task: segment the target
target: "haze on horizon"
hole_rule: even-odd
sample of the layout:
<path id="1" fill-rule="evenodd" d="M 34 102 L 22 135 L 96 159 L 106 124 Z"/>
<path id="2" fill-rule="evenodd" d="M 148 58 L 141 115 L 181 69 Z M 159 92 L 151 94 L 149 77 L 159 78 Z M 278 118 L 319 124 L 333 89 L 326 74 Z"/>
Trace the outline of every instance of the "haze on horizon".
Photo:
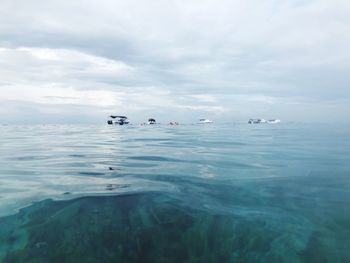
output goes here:
<path id="1" fill-rule="evenodd" d="M 144 121 L 150 116 L 162 121 L 177 120 L 188 122 L 206 117 L 221 121 L 246 121 L 249 117 L 278 118 L 284 121 L 349 121 L 350 106 L 350 51 L 350 3 L 344 0 L 292 1 L 259 0 L 243 1 L 232 0 L 122 1 L 103 0 L 99 1 L 86 1 L 2 0 L 0 7 L 0 123 L 96 123 L 105 121 L 107 114 L 125 114 L 135 121 Z"/>

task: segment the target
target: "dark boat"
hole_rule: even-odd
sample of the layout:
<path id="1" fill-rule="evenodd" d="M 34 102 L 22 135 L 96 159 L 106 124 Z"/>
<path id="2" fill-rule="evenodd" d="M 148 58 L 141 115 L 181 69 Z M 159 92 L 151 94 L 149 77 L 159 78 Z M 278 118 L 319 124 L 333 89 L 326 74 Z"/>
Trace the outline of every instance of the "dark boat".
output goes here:
<path id="1" fill-rule="evenodd" d="M 148 124 L 156 124 L 156 120 L 153 118 L 149 118 L 148 120 Z"/>
<path id="2" fill-rule="evenodd" d="M 112 118 L 110 119 L 106 122 L 110 125 L 122 125 L 129 124 L 129 122 L 126 116 L 122 116 L 112 115 L 108 117 Z"/>

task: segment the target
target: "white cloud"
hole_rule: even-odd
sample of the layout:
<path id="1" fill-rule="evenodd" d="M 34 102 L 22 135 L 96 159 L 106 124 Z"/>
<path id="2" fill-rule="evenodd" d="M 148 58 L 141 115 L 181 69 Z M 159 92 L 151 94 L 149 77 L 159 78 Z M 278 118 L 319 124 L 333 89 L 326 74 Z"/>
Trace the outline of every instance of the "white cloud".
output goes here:
<path id="1" fill-rule="evenodd" d="M 221 112 L 228 115 L 238 111 L 242 117 L 260 111 L 268 111 L 272 114 L 281 110 L 291 119 L 295 118 L 294 110 L 285 108 L 281 102 L 287 101 L 290 106 L 297 97 L 305 111 L 312 106 L 321 112 L 321 107 L 331 101 L 339 104 L 339 110 L 343 108 L 343 100 L 350 97 L 349 82 L 350 57 L 348 50 L 350 43 L 350 6 L 346 0 L 293 1 L 257 0 L 250 1 L 226 0 L 163 1 L 157 0 L 142 2 L 134 0 L 126 1 L 49 1 L 39 0 L 31 1 L 3 0 L 0 12 L 0 99 L 7 100 L 14 98 L 23 102 L 47 105 L 72 104 L 102 108 L 118 106 L 120 110 L 137 112 L 141 115 L 148 109 L 163 115 L 164 107 L 180 114 L 194 111 Z M 324 114 L 320 114 L 320 118 L 324 119 Z"/>
<path id="2" fill-rule="evenodd" d="M 34 87 L 30 86 L 11 86 L 5 89 L 4 88 L 0 89 L 0 99 L 5 100 L 21 101 L 22 103 L 26 102 L 44 104 L 54 104 L 58 105 L 67 104 L 81 105 L 103 107 L 120 106 L 122 102 L 122 98 L 126 94 L 105 90 L 79 90 L 72 87 L 63 87 L 58 84 L 53 84 L 49 85 L 46 85 Z"/>
<path id="3" fill-rule="evenodd" d="M 246 97 L 247 100 L 251 102 L 256 102 L 270 104 L 274 104 L 278 101 L 277 98 L 269 96 L 261 95 L 253 95 L 255 96 Z"/>
<path id="4" fill-rule="evenodd" d="M 132 67 L 123 62 L 109 59 L 84 53 L 79 51 L 62 49 L 20 47 L 22 48 L 4 48 L 0 55 L 0 74 L 4 77 L 11 80 L 12 83 L 35 81 L 34 85 L 39 82 L 71 82 L 78 79 L 86 78 L 86 80 L 101 78 L 121 79 L 130 77 L 134 71 Z"/>
<path id="5" fill-rule="evenodd" d="M 179 105 L 176 107 L 183 109 L 187 109 L 193 111 L 201 111 L 210 112 L 219 113 L 223 113 L 228 111 L 229 110 L 224 107 L 220 106 L 216 106 L 198 105 Z"/>
<path id="6" fill-rule="evenodd" d="M 33 56 L 34 58 L 42 60 L 52 60 L 57 61 L 61 59 L 62 55 L 63 54 L 59 55 L 57 51 L 52 49 L 44 48 L 27 48 L 23 47 L 16 50 L 21 51 L 27 52 Z M 62 52 L 63 51 L 59 52 L 62 53 Z"/>
<path id="7" fill-rule="evenodd" d="M 195 94 L 197 95 L 193 95 L 189 96 L 191 97 L 202 102 L 213 103 L 217 102 L 218 101 L 216 97 L 214 95 L 206 94 Z"/>

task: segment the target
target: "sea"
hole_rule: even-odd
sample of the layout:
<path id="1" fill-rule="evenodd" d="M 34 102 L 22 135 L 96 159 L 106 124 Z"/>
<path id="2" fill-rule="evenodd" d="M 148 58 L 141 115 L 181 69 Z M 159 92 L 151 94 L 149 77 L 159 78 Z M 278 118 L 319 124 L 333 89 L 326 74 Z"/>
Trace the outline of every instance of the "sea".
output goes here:
<path id="1" fill-rule="evenodd" d="M 94 125 L 0 125 L 0 262 L 31 263 L 52 262 L 63 263 L 78 262 L 91 263 L 95 262 L 206 263 L 247 262 L 319 262 L 323 263 L 350 262 L 350 127 L 344 124 L 298 123 L 282 123 L 275 124 L 248 124 L 244 123 L 168 125 L 126 125 L 122 126 Z"/>

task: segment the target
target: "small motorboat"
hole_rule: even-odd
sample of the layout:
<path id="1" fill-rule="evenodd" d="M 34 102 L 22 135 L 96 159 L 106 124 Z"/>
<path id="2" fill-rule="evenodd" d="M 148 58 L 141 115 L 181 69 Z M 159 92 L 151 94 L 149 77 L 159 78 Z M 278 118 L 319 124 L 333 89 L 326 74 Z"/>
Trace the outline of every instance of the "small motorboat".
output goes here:
<path id="1" fill-rule="evenodd" d="M 268 120 L 262 119 L 249 119 L 248 123 L 251 124 L 263 124 L 261 123 L 274 124 L 282 122 L 278 119 L 272 119 Z"/>
<path id="2" fill-rule="evenodd" d="M 249 119 L 248 124 L 259 124 L 266 123 L 268 122 L 264 119 Z"/>
<path id="3" fill-rule="evenodd" d="M 129 122 L 126 116 L 120 116 L 112 115 L 108 117 L 112 118 L 108 120 L 107 123 L 107 124 L 112 125 L 122 125 L 129 124 Z"/>
<path id="4" fill-rule="evenodd" d="M 273 120 L 268 120 L 267 123 L 270 124 L 274 124 L 279 123 L 282 121 L 278 119 L 271 119 Z"/>
<path id="5" fill-rule="evenodd" d="M 150 118 L 149 117 L 148 122 L 149 125 L 156 124 L 156 120 L 154 118 Z"/>
<path id="6" fill-rule="evenodd" d="M 208 119 L 200 119 L 198 123 L 199 124 L 209 124 L 214 122 Z"/>

